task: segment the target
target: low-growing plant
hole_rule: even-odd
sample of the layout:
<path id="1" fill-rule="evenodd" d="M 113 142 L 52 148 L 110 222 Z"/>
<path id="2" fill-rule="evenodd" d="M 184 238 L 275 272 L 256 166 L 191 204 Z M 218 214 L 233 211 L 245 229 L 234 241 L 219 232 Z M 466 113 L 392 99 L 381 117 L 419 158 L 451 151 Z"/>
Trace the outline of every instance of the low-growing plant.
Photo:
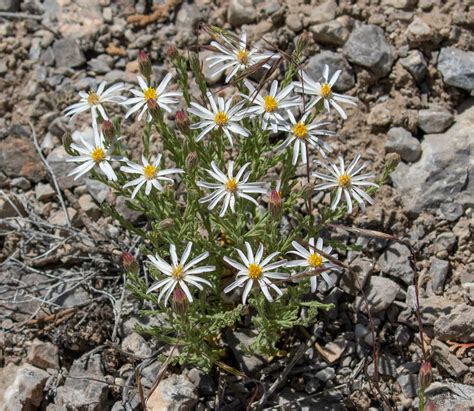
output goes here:
<path id="1" fill-rule="evenodd" d="M 220 363 L 226 352 L 223 330 L 238 326 L 244 315 L 249 317 L 257 338 L 247 350 L 268 355 L 278 353 L 282 335 L 297 326 L 305 327 L 316 322 L 318 311 L 330 308 L 315 297 L 318 281 L 323 280 L 328 288 L 334 285 L 334 275 L 342 266 L 334 252 L 346 248 L 344 244 L 323 238 L 322 232 L 357 206 L 363 210 L 378 186 L 384 182 L 394 165 L 389 163 L 380 178 L 365 172 L 367 166 L 358 155 L 348 161 L 340 157 L 335 161 L 331 160 L 333 132 L 330 122 L 320 120 L 324 113 L 336 113 L 346 120 L 345 104 L 356 105 L 357 99 L 333 92 L 341 71 L 331 74 L 327 65 L 322 79 L 313 79 L 300 68 L 306 38 L 303 34 L 292 53 L 275 50 L 262 51 L 249 45 L 244 31 L 239 38 L 220 29 L 207 27 L 214 39 L 209 47 L 215 52 L 207 61 L 214 77 L 225 74 L 226 87 L 213 91 L 208 88 L 198 56 L 190 51 L 185 55 L 172 48 L 167 52 L 175 73 L 168 73 L 160 82 L 153 78 L 150 60 L 143 51 L 139 55 L 138 87 L 132 89 L 130 98 L 121 97 L 126 87 L 120 83 L 107 88 L 104 82 L 95 90 L 80 93 L 81 101 L 66 109 L 67 116 L 90 111 L 94 135 L 93 142 L 83 137 L 74 143 L 69 136 L 64 142 L 70 161 L 80 163 L 71 174 L 77 178 L 85 174 L 109 186 L 117 195 L 126 198 L 126 205 L 146 216 L 146 224 L 132 224 L 110 204 L 103 205 L 104 210 L 140 239 L 139 255 L 145 262 L 141 270 L 130 254 L 125 256 L 129 288 L 139 300 L 146 302 L 145 315 L 160 315 L 162 326 L 145 328 L 140 330 L 176 347 L 172 360 L 178 364 L 191 363 L 206 369 Z M 127 142 L 119 134 L 131 116 L 143 122 L 142 153 L 135 159 L 127 149 Z M 106 108 L 110 103 L 128 107 L 124 118 L 109 118 Z M 312 199 L 319 192 L 319 202 Z"/>

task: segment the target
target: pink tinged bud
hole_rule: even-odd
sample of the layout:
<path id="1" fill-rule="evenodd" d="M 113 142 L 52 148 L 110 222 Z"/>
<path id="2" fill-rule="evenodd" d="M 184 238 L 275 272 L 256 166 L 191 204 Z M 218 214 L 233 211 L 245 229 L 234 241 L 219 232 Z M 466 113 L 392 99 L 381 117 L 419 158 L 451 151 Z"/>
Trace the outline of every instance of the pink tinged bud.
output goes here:
<path id="1" fill-rule="evenodd" d="M 181 110 L 178 110 L 175 115 L 175 122 L 176 126 L 181 132 L 186 133 L 189 129 L 189 119 L 187 113 Z"/>
<path id="2" fill-rule="evenodd" d="M 427 387 L 428 388 L 432 381 L 432 368 L 431 363 L 427 361 L 423 361 L 420 368 L 419 373 L 418 380 L 420 389 L 424 391 Z"/>
<path id="3" fill-rule="evenodd" d="M 143 51 L 139 51 L 138 56 L 139 69 L 141 74 L 148 79 L 151 76 L 152 72 L 151 62 L 147 53 Z"/>
<path id="4" fill-rule="evenodd" d="M 175 312 L 179 314 L 183 314 L 186 310 L 188 301 L 186 295 L 179 286 L 177 287 L 176 287 L 173 293 L 172 302 L 172 306 Z"/>
<path id="5" fill-rule="evenodd" d="M 281 211 L 282 207 L 283 200 L 282 199 L 282 192 L 275 188 L 271 190 L 269 201 L 269 205 L 268 203 L 270 213 L 271 213 L 274 218 L 278 216 Z"/>
<path id="6" fill-rule="evenodd" d="M 122 255 L 122 264 L 124 268 L 127 272 L 135 274 L 138 273 L 139 266 L 136 260 L 131 253 L 127 252 L 123 252 Z"/>
<path id="7" fill-rule="evenodd" d="M 191 152 L 187 155 L 185 165 L 186 163 L 186 168 L 191 169 L 189 170 L 195 169 L 199 161 L 198 154 L 198 153 L 194 151 L 192 152 Z"/>
<path id="8" fill-rule="evenodd" d="M 174 58 L 178 56 L 178 52 L 175 46 L 169 46 L 166 51 L 166 55 L 171 58 Z"/>
<path id="9" fill-rule="evenodd" d="M 436 407 L 433 401 L 432 402 L 431 400 L 427 402 L 425 406 L 425 411 L 436 411 Z"/>
<path id="10" fill-rule="evenodd" d="M 115 134 L 115 129 L 113 123 L 109 120 L 104 120 L 101 124 L 102 131 L 107 142 L 111 143 L 113 141 Z"/>

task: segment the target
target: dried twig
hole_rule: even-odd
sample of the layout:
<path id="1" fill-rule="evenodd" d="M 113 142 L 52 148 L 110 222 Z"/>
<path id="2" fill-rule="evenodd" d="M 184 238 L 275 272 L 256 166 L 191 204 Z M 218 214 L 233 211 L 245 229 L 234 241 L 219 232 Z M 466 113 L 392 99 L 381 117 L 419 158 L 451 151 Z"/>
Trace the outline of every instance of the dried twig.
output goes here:
<path id="1" fill-rule="evenodd" d="M 68 214 L 67 208 L 64 201 L 55 175 L 49 164 L 44 156 L 40 147 L 37 140 L 36 132 L 32 123 L 29 120 L 28 123 L 32 131 L 32 136 L 33 142 L 38 153 L 41 159 L 52 178 L 55 189 L 57 193 L 58 198 L 66 218 L 67 226 L 72 227 L 71 221 Z"/>

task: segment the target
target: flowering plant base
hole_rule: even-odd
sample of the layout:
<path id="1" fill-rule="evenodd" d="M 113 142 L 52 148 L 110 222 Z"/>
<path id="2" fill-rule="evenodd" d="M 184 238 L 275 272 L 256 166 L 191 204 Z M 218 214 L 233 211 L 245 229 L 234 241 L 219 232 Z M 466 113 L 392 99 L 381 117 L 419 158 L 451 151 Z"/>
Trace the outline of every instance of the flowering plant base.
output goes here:
<path id="1" fill-rule="evenodd" d="M 348 117 L 341 104 L 356 105 L 357 98 L 332 93 L 339 71 L 331 76 L 327 67 L 323 79 L 311 79 L 300 67 L 304 46 L 304 36 L 297 41 L 295 50 L 287 53 L 250 47 L 243 32 L 239 39 L 219 29 L 207 28 L 215 40 L 211 44 L 216 53 L 210 60 L 216 76 L 226 71 L 227 87 L 212 91 L 207 86 L 196 54 L 184 56 L 172 49 L 168 54 L 176 72 L 168 73 L 162 81 L 152 78 L 151 63 L 143 52 L 139 57 L 140 75 L 129 99 L 117 95 L 122 86 L 81 95 L 81 102 L 67 109 L 66 114 L 70 115 L 89 110 L 95 137 L 93 143 L 81 138 L 81 145 L 65 139 L 65 146 L 73 162 L 82 163 L 71 173 L 77 177 L 86 174 L 110 186 L 118 196 L 126 197 L 128 208 L 141 212 L 147 219 L 144 225 L 133 225 L 108 204 L 103 209 L 141 240 L 135 257 L 141 264 L 127 264 L 128 286 L 143 305 L 143 313 L 161 318 L 162 326 L 139 329 L 176 348 L 170 361 L 181 364 L 195 364 L 207 370 L 223 363 L 226 357 L 225 329 L 251 325 L 257 336 L 247 350 L 269 356 L 285 350 L 284 336 L 296 329 L 303 330 L 317 320 L 318 311 L 330 309 L 331 305 L 320 302 L 319 293 L 333 287 L 343 266 L 336 254 L 347 247 L 327 237 L 329 224 L 374 201 L 371 196 L 386 179 L 396 164 L 390 163 L 378 180 L 372 173 L 360 173 L 366 166 L 358 156 L 350 161 L 330 159 L 335 131 L 320 128 L 332 125 L 322 120 L 323 114 L 335 112 L 344 119 Z M 139 158 L 131 158 L 119 131 L 135 116 L 137 121 L 143 121 L 142 152 Z M 110 122 L 106 109 L 110 103 L 128 107 L 124 119 L 115 118 Z M 257 70 L 267 70 L 258 84 L 251 80 Z M 297 175 L 299 162 L 305 166 L 305 176 Z M 154 142 L 156 137 L 164 148 L 159 153 Z"/>

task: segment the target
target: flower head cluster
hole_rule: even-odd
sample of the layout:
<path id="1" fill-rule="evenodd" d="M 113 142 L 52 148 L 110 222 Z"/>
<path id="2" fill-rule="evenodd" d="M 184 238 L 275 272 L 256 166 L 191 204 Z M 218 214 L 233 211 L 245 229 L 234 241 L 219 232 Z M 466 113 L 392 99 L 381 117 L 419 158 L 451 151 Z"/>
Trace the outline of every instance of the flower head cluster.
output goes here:
<path id="1" fill-rule="evenodd" d="M 248 137 L 249 133 L 246 129 L 239 125 L 238 123 L 246 113 L 242 109 L 244 102 L 238 103 L 232 106 L 233 101 L 232 97 L 225 101 L 222 97 L 218 97 L 217 103 L 212 94 L 208 91 L 207 95 L 210 105 L 209 109 L 195 102 L 191 102 L 192 107 L 188 109 L 188 112 L 195 115 L 201 119 L 201 121 L 190 126 L 191 129 L 203 129 L 197 137 L 196 141 L 203 139 L 206 135 L 214 130 L 222 130 L 228 139 L 231 146 L 233 145 L 232 134 L 237 134 L 244 137 Z"/>
<path id="2" fill-rule="evenodd" d="M 365 201 L 372 205 L 375 201 L 361 188 L 366 186 L 379 187 L 376 183 L 371 182 L 366 180 L 374 179 L 374 175 L 370 173 L 364 174 L 359 174 L 366 166 L 366 164 L 357 165 L 360 159 L 360 155 L 357 155 L 346 169 L 343 157 L 339 157 L 339 167 L 334 164 L 321 163 L 321 165 L 329 171 L 329 174 L 314 172 L 314 176 L 324 181 L 324 183 L 320 184 L 315 187 L 316 190 L 325 190 L 330 189 L 336 192 L 332 200 L 331 209 L 335 210 L 340 202 L 343 194 L 347 205 L 348 213 L 352 213 L 353 205 L 351 198 L 354 198 L 361 208 L 365 210 Z"/>
<path id="3" fill-rule="evenodd" d="M 103 81 L 96 90 L 91 90 L 87 93 L 83 91 L 79 92 L 80 100 L 79 102 L 71 105 L 64 110 L 65 115 L 68 116 L 74 117 L 80 113 L 90 110 L 93 124 L 97 127 L 97 116 L 99 113 L 103 120 L 109 120 L 104 105 L 107 103 L 116 103 L 120 104 L 124 99 L 119 94 L 124 88 L 123 83 L 118 83 L 106 89 L 105 88 L 107 82 Z"/>
<path id="4" fill-rule="evenodd" d="M 126 118 L 139 111 L 138 118 L 139 122 L 143 116 L 149 109 L 151 103 L 156 104 L 158 107 L 163 109 L 168 112 L 172 112 L 170 105 L 179 103 L 178 102 L 175 97 L 182 97 L 182 92 L 166 92 L 166 89 L 172 77 L 171 73 L 168 73 L 157 87 L 147 84 L 144 78 L 138 75 L 137 77 L 140 89 L 132 89 L 131 92 L 134 96 L 124 101 L 123 105 L 131 106 L 124 117 Z M 147 121 L 151 121 L 152 115 L 148 112 Z"/>
<path id="5" fill-rule="evenodd" d="M 247 34 L 243 30 L 238 41 L 232 41 L 226 36 L 221 37 L 222 42 L 212 41 L 211 45 L 219 52 L 205 59 L 210 63 L 209 66 L 212 70 L 211 77 L 214 77 L 223 72 L 229 70 L 225 80 L 226 84 L 241 71 L 262 62 L 262 68 L 270 68 L 267 62 L 275 58 L 279 58 L 278 54 L 270 52 L 260 52 L 255 48 L 250 48 L 247 43 Z"/>
<path id="6" fill-rule="evenodd" d="M 166 305 L 173 290 L 178 286 L 185 294 L 189 302 L 193 302 L 193 297 L 188 285 L 196 286 L 199 290 L 203 290 L 202 284 L 212 287 L 211 283 L 207 280 L 200 277 L 196 274 L 211 272 L 215 270 L 215 266 L 204 266 L 192 268 L 199 263 L 204 260 L 210 255 L 206 251 L 188 262 L 192 248 L 193 243 L 189 241 L 180 259 L 178 259 L 175 245 L 171 244 L 169 250 L 171 258 L 171 264 L 168 263 L 157 254 L 154 256 L 149 254 L 148 258 L 154 267 L 167 277 L 153 284 L 148 290 L 148 293 L 161 289 L 158 299 L 159 303 L 164 296 L 164 304 Z"/>
<path id="7" fill-rule="evenodd" d="M 256 182 L 251 183 L 247 182 L 250 176 L 250 171 L 245 172 L 251 163 L 247 163 L 242 166 L 235 176 L 233 175 L 234 169 L 234 162 L 230 161 L 228 167 L 227 174 L 220 171 L 215 162 L 211 163 L 211 169 L 206 170 L 209 175 L 217 181 L 217 183 L 212 183 L 200 181 L 196 184 L 200 187 L 214 190 L 212 193 L 200 199 L 199 202 L 203 203 L 210 202 L 208 207 L 211 211 L 221 200 L 223 203 L 219 216 L 223 217 L 230 205 L 231 212 L 235 212 L 235 203 L 238 198 L 243 198 L 252 202 L 258 206 L 256 200 L 249 195 L 257 193 L 264 194 L 267 192 L 262 183 Z"/>

